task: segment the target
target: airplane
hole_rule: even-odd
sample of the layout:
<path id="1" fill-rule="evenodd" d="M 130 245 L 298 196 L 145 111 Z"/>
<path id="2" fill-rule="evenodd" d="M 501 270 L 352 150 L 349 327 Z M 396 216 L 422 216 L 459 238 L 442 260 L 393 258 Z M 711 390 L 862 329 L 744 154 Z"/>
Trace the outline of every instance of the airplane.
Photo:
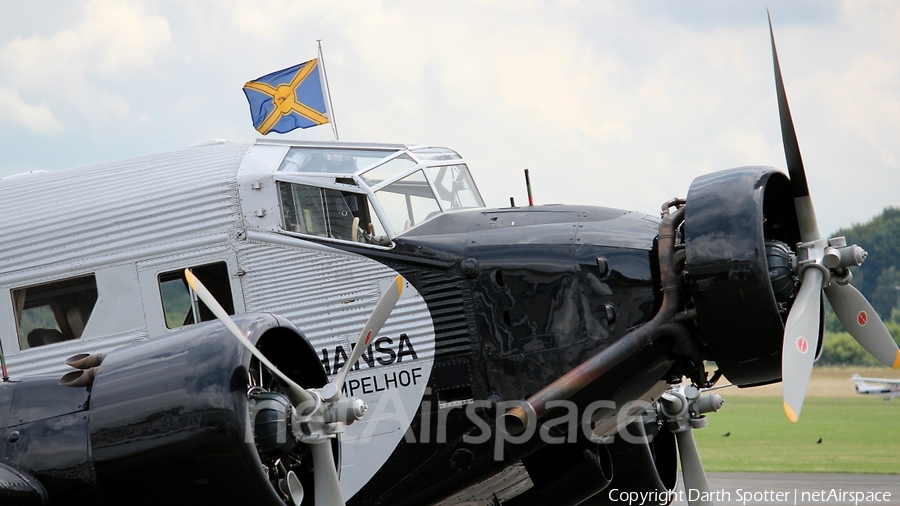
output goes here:
<path id="1" fill-rule="evenodd" d="M 0 383 L 0 503 L 13 505 L 190 504 L 338 505 L 397 504 L 611 504 L 641 495 L 671 501 L 680 457 L 686 489 L 710 491 L 692 433 L 723 405 L 720 396 L 701 393 L 722 377 L 743 388 L 783 381 L 785 416 L 796 423 L 823 333 L 822 294 L 827 296 L 843 325 L 869 352 L 894 369 L 900 367 L 900 352 L 872 307 L 850 283 L 849 268 L 865 260 L 863 248 L 819 233 L 771 35 L 776 87 L 789 176 L 772 167 L 747 166 L 701 176 L 692 182 L 685 198 L 664 202 L 660 216 L 575 204 L 487 209 L 464 159 L 452 149 L 423 145 L 259 140 L 250 145 L 211 140 L 177 151 L 63 171 L 25 174 L 0 180 L 0 221 L 6 237 L 0 250 L 0 341 L 4 382 Z M 719 368 L 710 378 L 704 368 L 708 360 Z"/>
<path id="2" fill-rule="evenodd" d="M 861 377 L 858 373 L 853 375 L 850 379 L 854 382 L 856 391 L 861 394 L 870 395 L 883 395 L 886 402 L 896 397 L 900 397 L 900 379 L 880 378 L 871 378 Z M 868 383 L 875 383 L 878 385 L 872 385 Z"/>

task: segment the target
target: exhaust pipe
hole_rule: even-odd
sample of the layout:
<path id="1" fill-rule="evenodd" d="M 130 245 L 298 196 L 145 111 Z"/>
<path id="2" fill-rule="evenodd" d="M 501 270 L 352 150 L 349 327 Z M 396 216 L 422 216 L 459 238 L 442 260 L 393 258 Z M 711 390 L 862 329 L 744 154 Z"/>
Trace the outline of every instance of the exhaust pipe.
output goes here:
<path id="1" fill-rule="evenodd" d="M 670 214 L 668 210 L 670 203 L 680 204 L 684 202 L 673 200 L 664 207 L 664 214 L 658 230 L 658 254 L 663 300 L 661 308 L 651 321 L 625 335 L 592 357 L 503 415 L 502 419 L 503 427 L 509 435 L 517 436 L 525 432 L 529 425 L 535 424 L 551 409 L 546 406 L 550 402 L 567 399 L 620 363 L 645 347 L 661 336 L 671 334 L 680 324 L 671 321 L 680 303 L 679 289 L 680 285 L 677 277 L 675 245 L 678 227 L 684 219 L 685 208 L 681 206 Z"/>
<path id="2" fill-rule="evenodd" d="M 279 487 L 282 492 L 289 497 L 294 506 L 300 506 L 304 497 L 304 490 L 299 479 L 293 471 L 287 473 L 287 477 L 278 481 Z"/>
<path id="3" fill-rule="evenodd" d="M 60 379 L 58 383 L 61 386 L 76 387 L 86 387 L 92 385 L 99 369 L 97 366 L 89 368 L 81 369 L 67 373 Z"/>
<path id="4" fill-rule="evenodd" d="M 107 355 L 105 353 L 89 354 L 83 354 L 85 353 L 72 356 L 67 359 L 65 363 L 70 366 L 77 369 L 87 369 L 99 366 Z"/>
<path id="5" fill-rule="evenodd" d="M 78 387 L 87 387 L 93 384 L 100 365 L 106 356 L 105 352 L 96 354 L 80 354 L 69 357 L 65 362 L 68 365 L 77 369 L 66 374 L 58 381 L 59 386 Z"/>

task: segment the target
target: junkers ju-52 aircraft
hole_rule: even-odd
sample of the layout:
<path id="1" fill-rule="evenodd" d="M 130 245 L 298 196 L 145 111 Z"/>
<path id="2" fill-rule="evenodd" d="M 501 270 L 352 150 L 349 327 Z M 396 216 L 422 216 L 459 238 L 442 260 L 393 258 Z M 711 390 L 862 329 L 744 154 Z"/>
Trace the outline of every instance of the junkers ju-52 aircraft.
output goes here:
<path id="1" fill-rule="evenodd" d="M 691 431 L 722 404 L 715 394 L 700 394 L 723 375 L 742 388 L 783 381 L 785 413 L 796 422 L 822 335 L 822 291 L 849 332 L 882 362 L 898 368 L 900 353 L 872 308 L 850 284 L 848 268 L 863 261 L 864 250 L 819 233 L 776 57 L 776 85 L 789 177 L 771 167 L 742 167 L 696 178 L 685 197 L 664 203 L 661 219 L 616 209 L 565 205 L 486 209 L 463 158 L 450 149 L 405 145 L 260 141 L 253 144 L 205 143 L 184 150 L 72 170 L 8 178 L 0 182 L 3 243 L 0 249 L 0 342 L 6 358 L 0 392 L 0 501 L 4 504 L 316 504 L 605 504 L 637 492 L 663 499 L 675 486 L 678 453 L 687 489 L 709 491 Z M 714 361 L 719 370 L 708 378 L 703 361 Z"/>

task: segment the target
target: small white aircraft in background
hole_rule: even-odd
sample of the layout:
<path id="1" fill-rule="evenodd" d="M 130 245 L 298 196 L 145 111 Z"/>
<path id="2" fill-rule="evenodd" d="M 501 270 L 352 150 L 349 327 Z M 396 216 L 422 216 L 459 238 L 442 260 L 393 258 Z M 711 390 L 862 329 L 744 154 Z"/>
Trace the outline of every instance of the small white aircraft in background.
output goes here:
<path id="1" fill-rule="evenodd" d="M 880 395 L 884 396 L 885 400 L 890 400 L 895 397 L 900 397 L 900 379 L 878 378 L 868 378 L 862 377 L 858 374 L 854 374 L 851 379 L 855 384 L 856 391 L 861 394 L 865 394 Z M 869 383 L 875 383 L 874 385 Z"/>

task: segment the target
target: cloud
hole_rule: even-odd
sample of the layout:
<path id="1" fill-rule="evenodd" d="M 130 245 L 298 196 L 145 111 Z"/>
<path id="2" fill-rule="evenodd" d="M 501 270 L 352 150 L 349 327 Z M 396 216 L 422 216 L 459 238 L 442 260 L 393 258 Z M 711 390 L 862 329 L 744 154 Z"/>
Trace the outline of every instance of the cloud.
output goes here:
<path id="1" fill-rule="evenodd" d="M 510 182 L 521 179 L 521 168 L 530 167 L 534 182 L 551 173 L 539 186 L 544 201 L 607 205 L 653 212 L 665 198 L 685 194 L 692 178 L 716 170 L 751 164 L 784 166 L 772 76 L 764 1 L 747 6 L 726 6 L 707 1 L 650 13 L 650 3 L 542 3 L 464 2 L 423 6 L 407 2 L 363 2 L 304 9 L 275 3 L 276 18 L 262 6 L 239 3 L 241 31 L 269 43 L 284 44 L 288 33 L 309 34 L 307 44 L 324 37 L 336 110 L 344 139 L 445 144 L 468 158 L 490 204 L 507 203 Z M 773 19 L 799 133 L 812 161 L 821 141 L 833 150 L 844 131 L 853 128 L 858 141 L 844 144 L 845 157 L 872 158 L 858 151 L 867 143 L 881 157 L 872 167 L 890 166 L 898 151 L 887 139 L 895 130 L 891 124 L 898 95 L 891 69 L 898 57 L 882 48 L 896 46 L 896 7 L 876 2 L 863 8 L 851 3 L 802 1 L 779 5 Z M 821 185 L 821 202 L 833 201 L 841 191 L 842 167 L 832 161 L 812 166 L 812 185 Z M 822 211 L 823 228 L 838 226 L 846 219 L 837 212 Z M 891 199 L 880 195 L 876 205 L 852 207 L 864 216 Z M 856 85 L 856 99 L 843 95 L 843 87 Z M 260 59 L 283 53 L 262 52 Z"/>
<path id="2" fill-rule="evenodd" d="M 71 27 L 57 31 L 49 35 L 36 34 L 26 38 L 16 38 L 0 47 L 0 68 L 8 81 L 32 95 L 38 94 L 56 109 L 73 109 L 94 120 L 113 121 L 124 119 L 130 110 L 128 95 L 119 88 L 120 83 L 139 76 L 138 72 L 155 70 L 158 65 L 173 55 L 169 25 L 165 18 L 152 14 L 140 3 L 117 0 L 91 0 L 83 5 L 83 17 Z"/>
<path id="3" fill-rule="evenodd" d="M 51 134 L 61 131 L 64 127 L 63 123 L 57 118 L 49 107 L 44 103 L 37 105 L 32 105 L 22 100 L 17 90 L 0 87 L 0 121 L 11 123 L 16 126 L 22 127 L 32 132 L 40 134 Z"/>
<path id="4" fill-rule="evenodd" d="M 56 83 L 60 77 L 85 79 L 87 73 L 96 74 L 102 77 L 129 77 L 136 71 L 151 68 L 173 55 L 170 46 L 172 36 L 166 18 L 150 13 L 139 3 L 116 0 L 91 0 L 83 5 L 83 18 L 72 27 L 58 31 L 49 36 L 35 35 L 25 38 L 16 38 L 2 48 L 4 66 L 14 73 L 14 79 L 33 85 Z"/>
<path id="5" fill-rule="evenodd" d="M 149 13 L 140 3 L 128 3 L 116 0 L 91 0 L 85 7 L 85 21 L 78 27 L 77 32 L 89 48 L 94 60 L 92 65 L 103 75 L 112 76 L 131 75 L 135 72 L 150 68 L 171 56 L 170 44 L 172 39 L 168 20 L 163 17 Z"/>
<path id="6" fill-rule="evenodd" d="M 242 142 L 256 138 L 240 88 L 247 80 L 315 57 L 316 39 L 322 40 L 341 139 L 445 145 L 466 156 L 490 205 L 504 205 L 512 193 L 522 198 L 521 169 L 529 167 L 539 202 L 592 204 L 654 212 L 663 200 L 686 193 L 693 176 L 747 164 L 784 166 L 774 89 L 764 0 L 739 4 L 700 0 L 663 5 L 647 0 L 632 2 L 509 2 L 494 0 L 424 3 L 406 0 L 326 2 L 228 0 L 181 2 L 86 0 L 49 26 L 23 8 L 13 14 L 29 21 L 0 39 L 0 87 L 18 90 L 20 103 L 45 104 L 66 126 L 72 156 L 43 154 L 50 168 L 160 150 L 187 145 L 200 139 L 226 136 Z M 898 199 L 890 193 L 900 185 L 900 153 L 894 140 L 900 135 L 900 8 L 895 1 L 797 0 L 773 6 L 772 15 L 788 93 L 823 230 L 867 219 Z M 332 137 L 328 126 L 278 137 L 319 140 Z M 849 192 L 846 182 L 849 169 L 860 183 Z"/>

